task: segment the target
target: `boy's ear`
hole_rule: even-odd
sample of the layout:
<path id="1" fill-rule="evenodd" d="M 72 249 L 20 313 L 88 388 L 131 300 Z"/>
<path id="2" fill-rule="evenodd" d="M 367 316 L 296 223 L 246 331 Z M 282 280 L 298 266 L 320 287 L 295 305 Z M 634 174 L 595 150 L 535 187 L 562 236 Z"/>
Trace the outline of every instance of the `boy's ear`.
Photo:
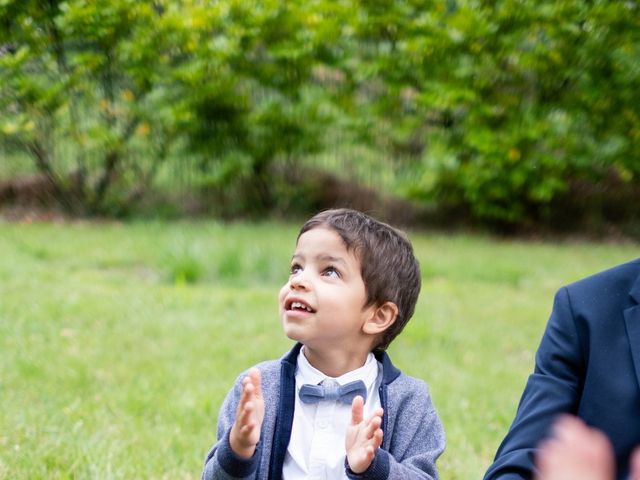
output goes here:
<path id="1" fill-rule="evenodd" d="M 398 308 L 396 304 L 390 301 L 388 301 L 376 308 L 372 315 L 363 326 L 363 332 L 374 335 L 380 334 L 390 327 L 396 321 L 398 314 Z"/>

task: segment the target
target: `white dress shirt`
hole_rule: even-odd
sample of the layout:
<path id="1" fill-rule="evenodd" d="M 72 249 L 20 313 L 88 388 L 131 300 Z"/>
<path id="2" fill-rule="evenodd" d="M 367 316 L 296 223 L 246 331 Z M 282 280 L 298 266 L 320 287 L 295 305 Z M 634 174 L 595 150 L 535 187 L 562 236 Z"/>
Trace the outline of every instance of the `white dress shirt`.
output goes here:
<path id="1" fill-rule="evenodd" d="M 291 436 L 283 466 L 283 480 L 310 479 L 346 479 L 344 464 L 345 452 L 345 437 L 346 429 L 351 420 L 351 406 L 338 401 L 324 400 L 314 404 L 306 404 L 301 402 L 298 395 L 301 385 L 306 384 L 316 385 L 329 378 L 342 385 L 352 381 L 363 380 L 367 389 L 367 398 L 364 408 L 364 418 L 368 419 L 377 407 L 381 407 L 378 390 L 382 377 L 382 366 L 370 352 L 364 365 L 337 378 L 328 377 L 311 365 L 305 357 L 303 346 L 297 358 L 295 408 Z"/>

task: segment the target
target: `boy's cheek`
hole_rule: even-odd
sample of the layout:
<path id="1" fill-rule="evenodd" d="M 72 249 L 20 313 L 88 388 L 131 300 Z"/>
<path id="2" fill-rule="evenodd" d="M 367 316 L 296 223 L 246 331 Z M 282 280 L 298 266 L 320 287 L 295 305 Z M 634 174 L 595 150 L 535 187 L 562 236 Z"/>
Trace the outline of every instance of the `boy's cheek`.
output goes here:
<path id="1" fill-rule="evenodd" d="M 281 289 L 278 296 L 280 307 L 282 310 L 282 305 L 286 296 L 287 292 L 291 289 L 290 288 L 288 281 Z"/>

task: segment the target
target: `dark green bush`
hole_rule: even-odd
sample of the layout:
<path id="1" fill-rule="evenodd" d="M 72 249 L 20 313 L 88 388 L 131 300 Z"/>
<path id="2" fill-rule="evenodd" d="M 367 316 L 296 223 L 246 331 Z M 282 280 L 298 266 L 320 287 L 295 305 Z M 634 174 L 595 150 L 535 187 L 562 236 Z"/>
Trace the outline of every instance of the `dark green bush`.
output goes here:
<path id="1" fill-rule="evenodd" d="M 600 200 L 581 204 L 599 211 L 582 216 L 615 220 L 638 215 L 616 205 L 615 191 L 636 191 L 640 185 L 640 16 L 637 3 L 575 0 L 482 0 L 347 2 L 265 2 L 161 0 L 151 4 L 132 0 L 64 1 L 0 1 L 0 135 L 5 151 L 25 151 L 48 181 L 54 194 L 65 207 L 76 212 L 119 214 L 135 211 L 131 206 L 157 188 L 158 172 L 171 160 L 175 170 L 191 171 L 163 183 L 163 188 L 187 188 L 205 200 L 198 212 L 234 215 L 298 212 L 331 203 L 321 177 L 289 182 L 312 153 L 341 150 L 337 137 L 350 146 L 363 144 L 386 155 L 393 180 L 380 187 L 386 194 L 404 195 L 429 207 L 464 212 L 470 219 L 489 225 L 529 226 L 551 221 L 560 205 L 580 205 L 579 195 L 597 190 Z M 358 162 L 377 170 L 370 158 L 345 156 L 343 163 Z M 613 177 L 619 188 L 596 188 Z M 332 172 L 344 180 L 349 174 Z M 575 185 L 596 186 L 585 190 Z"/>

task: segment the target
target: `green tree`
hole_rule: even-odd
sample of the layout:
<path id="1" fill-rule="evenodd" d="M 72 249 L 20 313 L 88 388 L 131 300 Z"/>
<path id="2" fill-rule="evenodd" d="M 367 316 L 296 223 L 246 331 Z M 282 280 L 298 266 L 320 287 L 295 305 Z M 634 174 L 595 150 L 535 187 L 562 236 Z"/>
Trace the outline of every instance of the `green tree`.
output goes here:
<path id="1" fill-rule="evenodd" d="M 342 17 L 345 25 L 334 49 L 343 53 L 337 64 L 344 73 L 344 112 L 366 117 L 360 124 L 369 134 L 368 139 L 398 158 L 398 166 L 413 171 L 406 190 L 411 196 L 445 205 L 466 207 L 473 217 L 484 222 L 515 224 L 538 221 L 544 217 L 550 204 L 567 192 L 572 182 L 596 182 L 607 177 L 628 185 L 640 182 L 639 134 L 640 106 L 637 85 L 640 80 L 640 20 L 635 2 L 509 0 L 505 1 L 455 0 L 444 2 L 421 0 L 402 1 L 352 2 L 352 11 Z"/>
<path id="2" fill-rule="evenodd" d="M 0 128 L 5 141 L 30 153 L 39 170 L 46 174 L 62 204 L 71 211 L 90 213 L 120 210 L 143 195 L 160 167 L 171 154 L 196 157 L 218 187 L 241 184 L 250 202 L 268 208 L 272 202 L 269 177 L 271 163 L 280 156 L 288 157 L 317 147 L 317 129 L 321 119 L 319 91 L 307 82 L 313 65 L 314 43 L 303 23 L 307 20 L 304 3 L 218 1 L 214 2 L 178 1 L 137 2 L 132 0 L 52 1 L 7 1 L 0 3 L 0 22 L 5 26 L 0 34 L 0 83 Z"/>
<path id="3" fill-rule="evenodd" d="M 536 1 L 512 1 L 499 2 L 473 1 L 451 2 L 435 24 L 443 27 L 433 31 L 432 48 L 423 48 L 423 75 L 415 84 L 421 120 L 415 124 L 424 132 L 430 120 L 437 119 L 436 129 L 427 128 L 423 161 L 436 174 L 427 193 L 442 202 L 466 205 L 475 217 L 488 222 L 521 223 L 541 220 L 549 204 L 566 192 L 572 181 L 596 182 L 612 175 L 624 183 L 640 182 L 639 134 L 640 98 L 636 86 L 640 80 L 640 17 L 634 2 Z M 441 50 L 437 57 L 429 54 L 435 49 Z M 434 70 L 433 61 L 441 65 Z"/>
<path id="4" fill-rule="evenodd" d="M 52 0 L 47 2 L 31 1 L 5 1 L 0 4 L 0 21 L 4 27 L 0 36 L 3 52 L 0 58 L 0 128 L 6 140 L 30 153 L 40 171 L 46 174 L 62 204 L 72 212 L 104 212 L 111 197 L 123 204 L 138 197 L 148 185 L 176 136 L 175 123 L 171 110 L 171 92 L 167 79 L 172 64 L 180 59 L 175 44 L 182 34 L 159 4 L 143 3 L 128 0 L 77 2 Z"/>
<path id="5" fill-rule="evenodd" d="M 345 142 L 364 143 L 390 155 L 398 172 L 409 171 L 402 193 L 422 200 L 464 208 L 480 221 L 515 224 L 540 221 L 573 184 L 610 178 L 627 187 L 640 183 L 640 93 L 640 17 L 636 3 L 576 0 L 446 0 L 377 0 L 373 2 L 196 0 L 157 0 L 149 3 L 130 0 L 51 0 L 47 2 L 0 0 L 0 134 L 5 142 L 30 153 L 38 168 L 47 175 L 66 208 L 92 212 L 121 209 L 145 193 L 163 162 L 177 157 L 185 169 L 197 165 L 198 187 L 209 187 L 242 212 L 274 209 L 286 171 L 298 168 L 297 160 L 322 148 L 338 149 L 326 131 L 339 133 Z"/>
<path id="6" fill-rule="evenodd" d="M 275 163 L 295 164 L 296 158 L 321 147 L 321 129 L 330 117 L 323 107 L 327 100 L 321 88 L 313 82 L 312 75 L 320 44 L 315 32 L 310 3 L 299 1 L 284 2 L 276 1 L 254 2 L 231 1 L 227 2 L 213 2 L 196 13 L 202 24 L 199 40 L 194 45 L 194 60 L 181 67 L 177 73 L 185 93 L 183 103 L 185 111 L 190 112 L 189 121 L 182 124 L 189 150 L 198 155 L 202 172 L 206 172 L 212 188 L 220 190 L 237 203 L 236 209 L 242 212 L 263 213 L 274 207 Z"/>

